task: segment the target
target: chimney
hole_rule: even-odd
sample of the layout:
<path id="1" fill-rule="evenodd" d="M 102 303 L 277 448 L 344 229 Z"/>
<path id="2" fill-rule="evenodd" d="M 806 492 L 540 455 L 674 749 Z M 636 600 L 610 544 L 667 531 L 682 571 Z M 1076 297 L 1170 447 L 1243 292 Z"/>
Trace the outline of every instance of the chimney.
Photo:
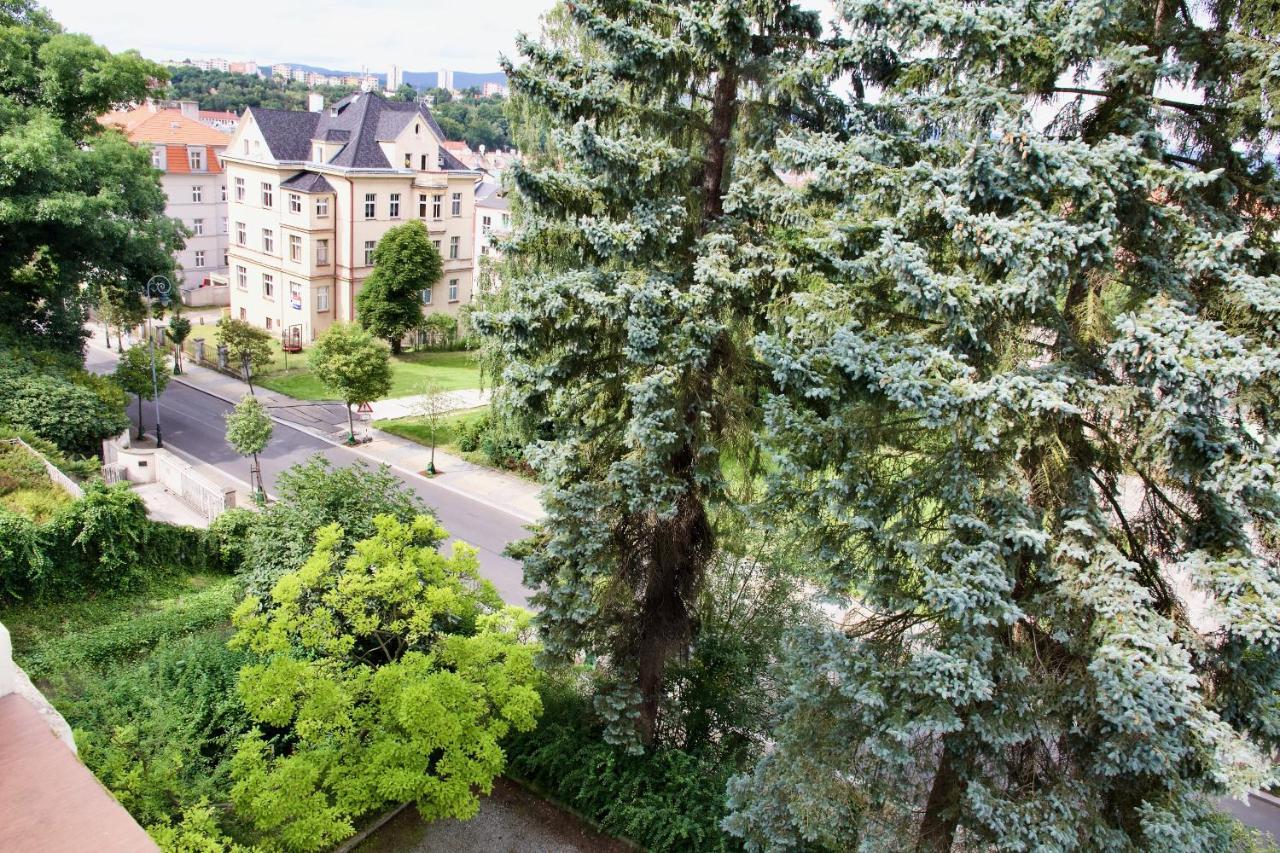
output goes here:
<path id="1" fill-rule="evenodd" d="M 308 94 L 308 110 L 311 112 L 322 112 L 324 105 L 324 98 L 322 94 L 314 92 Z"/>
<path id="2" fill-rule="evenodd" d="M 199 120 L 199 110 L 198 103 L 194 101 L 179 101 L 179 109 L 182 115 L 193 120 Z"/>

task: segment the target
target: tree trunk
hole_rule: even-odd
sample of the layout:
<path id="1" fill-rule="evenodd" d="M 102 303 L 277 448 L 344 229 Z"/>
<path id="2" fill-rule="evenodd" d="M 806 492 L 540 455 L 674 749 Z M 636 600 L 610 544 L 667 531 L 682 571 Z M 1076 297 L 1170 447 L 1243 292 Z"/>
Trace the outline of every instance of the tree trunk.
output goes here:
<path id="1" fill-rule="evenodd" d="M 642 584 L 643 596 L 639 617 L 640 631 L 635 651 L 637 687 L 642 698 L 636 727 L 642 742 L 651 746 L 655 741 L 668 661 L 685 651 L 692 639 L 693 623 L 690 614 L 691 604 L 702 579 L 713 548 L 713 533 L 701 499 L 691 481 L 688 490 L 680 500 L 677 511 L 669 518 L 650 517 L 644 521 L 644 541 L 638 558 L 631 566 L 632 571 L 642 573 L 637 580 Z"/>
<path id="2" fill-rule="evenodd" d="M 180 375 L 182 371 L 181 368 L 181 359 L 182 347 L 181 342 L 175 342 L 176 344 L 174 354 L 175 358 L 174 367 L 174 375 Z"/>
<path id="3" fill-rule="evenodd" d="M 266 501 L 264 501 L 265 496 L 258 454 L 255 451 L 252 455 L 253 463 L 251 474 L 251 486 L 254 491 L 253 500 L 260 505 Z"/>
<path id="4" fill-rule="evenodd" d="M 720 217 L 723 212 L 723 185 L 728 157 L 728 149 L 736 117 L 737 99 L 737 69 L 721 69 L 714 92 L 706 160 L 704 164 L 702 184 L 704 201 L 703 218 L 705 224 Z"/>
<path id="5" fill-rule="evenodd" d="M 354 426 L 353 415 L 350 400 L 346 404 L 348 410 L 349 424 L 349 442 L 354 444 Z"/>
<path id="6" fill-rule="evenodd" d="M 388 338 L 392 355 L 400 355 L 402 352 L 402 341 L 400 337 Z"/>
<path id="7" fill-rule="evenodd" d="M 104 324 L 104 329 L 105 347 L 109 350 L 111 345 L 110 334 L 110 328 L 109 324 Z"/>
<path id="8" fill-rule="evenodd" d="M 961 782 L 949 744 L 952 736 L 944 737 L 938 769 L 935 775 L 926 805 L 925 813 L 919 829 L 916 846 L 917 853 L 946 853 L 952 849 L 959 818 L 959 801 L 961 790 Z"/>

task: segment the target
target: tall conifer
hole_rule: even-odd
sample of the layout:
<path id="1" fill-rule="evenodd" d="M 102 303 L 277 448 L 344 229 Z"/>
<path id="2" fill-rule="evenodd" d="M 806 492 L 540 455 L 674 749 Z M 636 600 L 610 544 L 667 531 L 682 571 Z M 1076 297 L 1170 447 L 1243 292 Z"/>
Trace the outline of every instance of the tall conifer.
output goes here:
<path id="1" fill-rule="evenodd" d="M 757 848 L 962 849 L 1220 849 L 1227 846 L 1211 797 L 1263 784 L 1269 771 L 1262 751 L 1280 736 L 1280 578 L 1275 416 L 1280 300 L 1276 247 L 1277 183 L 1266 152 L 1273 143 L 1277 32 L 1269 4 L 1164 0 L 929 0 L 852 0 L 843 4 L 856 102 L 850 124 L 833 133 L 792 135 L 779 147 L 807 181 L 793 196 L 792 261 L 810 286 L 792 301 L 784 326 L 756 339 L 778 389 L 766 405 L 770 438 L 778 457 L 772 497 L 810 531 L 814 564 L 855 604 L 840 630 L 798 632 L 784 662 L 792 687 L 776 748 L 731 788 L 731 828 Z"/>
<path id="2" fill-rule="evenodd" d="M 526 454 L 545 482 L 546 522 L 523 560 L 548 652 L 567 658 L 583 651 L 597 660 L 603 679 L 596 705 L 611 723 L 611 737 L 652 742 L 657 734 L 667 663 L 688 650 L 696 632 L 690 609 L 716 544 L 712 514 L 725 500 L 720 453 L 734 427 L 755 416 L 748 344 L 770 299 L 791 285 L 773 261 L 767 235 L 768 211 L 738 203 L 736 189 L 753 184 L 780 185 L 766 157 L 780 124 L 813 116 L 793 95 L 814 91 L 803 79 L 818 72 L 807 60 L 822 30 L 817 15 L 780 0 L 708 0 L 686 3 L 627 0 L 574 0 L 559 14 L 561 32 L 520 44 L 524 64 L 508 67 L 513 93 L 527 110 L 550 119 L 543 152 L 513 170 L 521 215 L 510 249 L 517 256 L 499 309 L 476 320 L 498 345 L 507 411 L 524 418 L 537 440 Z"/>

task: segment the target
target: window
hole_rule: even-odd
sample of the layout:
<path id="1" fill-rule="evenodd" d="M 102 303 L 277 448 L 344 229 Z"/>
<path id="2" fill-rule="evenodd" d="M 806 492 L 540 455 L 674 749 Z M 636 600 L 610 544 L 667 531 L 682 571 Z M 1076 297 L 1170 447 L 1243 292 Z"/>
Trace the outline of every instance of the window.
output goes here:
<path id="1" fill-rule="evenodd" d="M 194 253 L 194 264 L 195 268 L 201 268 L 205 267 L 205 258 L 206 254 L 204 250 L 196 250 Z"/>
<path id="2" fill-rule="evenodd" d="M 229 262 L 229 250 L 225 248 L 222 251 L 222 257 L 221 266 L 224 267 L 228 266 Z"/>
<path id="3" fill-rule="evenodd" d="M 317 312 L 329 311 L 329 299 L 330 293 L 328 285 L 315 288 L 315 300 Z"/>
<path id="4" fill-rule="evenodd" d="M 389 201 L 389 217 L 394 219 L 399 218 L 400 212 L 400 205 L 401 193 L 391 193 Z"/>
<path id="5" fill-rule="evenodd" d="M 236 279 L 238 287 L 243 290 L 247 290 L 247 285 L 248 279 L 247 272 L 247 268 L 243 266 L 237 265 L 236 270 Z"/>
<path id="6" fill-rule="evenodd" d="M 489 253 L 489 246 L 485 244 L 481 244 L 480 251 L 482 256 L 487 256 Z"/>
<path id="7" fill-rule="evenodd" d="M 449 251 L 449 259 L 456 259 L 459 257 L 460 237 L 458 236 L 454 236 L 450 238 Z"/>
<path id="8" fill-rule="evenodd" d="M 314 149 L 313 161 L 318 162 L 324 162 L 323 151 L 323 146 L 316 145 Z"/>
<path id="9" fill-rule="evenodd" d="M 300 195 L 295 193 L 289 193 L 289 200 L 290 212 L 300 214 L 302 211 L 302 200 Z"/>
<path id="10" fill-rule="evenodd" d="M 220 229 L 219 233 L 224 234 L 228 232 L 228 218 L 224 215 L 220 220 Z"/>
<path id="11" fill-rule="evenodd" d="M 225 203 L 228 200 L 227 189 L 226 185 L 224 183 L 220 188 L 220 200 Z"/>
<path id="12" fill-rule="evenodd" d="M 289 235 L 289 246 L 290 260 L 296 262 L 302 262 L 302 238 L 298 235 Z"/>
<path id="13" fill-rule="evenodd" d="M 423 153 L 420 157 L 420 169 L 424 171 L 427 169 L 427 155 Z"/>
<path id="14" fill-rule="evenodd" d="M 376 245 L 376 241 L 366 241 L 364 244 L 364 266 L 372 266 L 374 263 L 374 252 Z"/>
<path id="15" fill-rule="evenodd" d="M 415 127 L 414 129 L 415 135 L 420 135 L 420 133 L 421 127 L 419 123 L 415 123 Z"/>
<path id="16" fill-rule="evenodd" d="M 412 154 L 407 152 L 404 156 L 404 168 L 409 169 L 412 167 Z"/>
<path id="17" fill-rule="evenodd" d="M 269 254 L 274 252 L 274 235 L 273 230 L 264 228 L 262 231 L 262 247 L 263 251 Z"/>
<path id="18" fill-rule="evenodd" d="M 192 220 L 192 228 L 193 236 L 203 236 L 204 232 L 204 220 L 200 218 L 197 218 Z"/>
<path id="19" fill-rule="evenodd" d="M 432 195 L 432 218 L 438 220 L 442 218 L 442 205 L 443 195 L 439 194 Z"/>
<path id="20" fill-rule="evenodd" d="M 449 280 L 448 289 L 448 297 L 450 302 L 454 302 L 458 301 L 459 279 L 454 278 Z"/>
<path id="21" fill-rule="evenodd" d="M 269 209 L 273 207 L 273 188 L 271 184 L 267 182 L 261 182 L 261 190 L 262 206 Z"/>
<path id="22" fill-rule="evenodd" d="M 271 317 L 267 317 L 265 322 L 265 326 L 267 330 L 271 330 L 273 327 L 273 320 Z"/>
<path id="23" fill-rule="evenodd" d="M 193 148 L 188 150 L 190 170 L 194 172 L 201 172 L 205 171 L 205 152 L 203 148 Z"/>
<path id="24" fill-rule="evenodd" d="M 263 295 L 267 298 L 274 298 L 274 279 L 272 274 L 263 273 L 262 277 Z"/>
<path id="25" fill-rule="evenodd" d="M 240 314 L 240 320 L 247 321 L 247 310 L 245 307 L 241 307 L 239 312 Z M 248 144 L 246 141 L 245 145 L 247 151 Z"/>
<path id="26" fill-rule="evenodd" d="M 433 287 L 429 287 L 421 291 L 422 303 L 429 306 L 432 302 Z"/>
<path id="27" fill-rule="evenodd" d="M 250 151 L 250 143 L 247 138 L 242 141 L 243 153 L 247 155 Z M 243 315 L 243 309 L 242 312 Z"/>
<path id="28" fill-rule="evenodd" d="M 452 193 L 451 215 L 455 217 L 461 216 L 461 202 L 462 194 L 459 192 Z"/>
<path id="29" fill-rule="evenodd" d="M 364 214 L 365 219 L 373 219 L 376 214 L 376 193 L 365 193 Z"/>
<path id="30" fill-rule="evenodd" d="M 316 248 L 315 252 L 316 262 L 317 266 L 327 266 L 329 263 L 329 243 L 328 239 L 319 239 L 316 243 Z"/>
<path id="31" fill-rule="evenodd" d="M 160 146 L 153 146 L 151 149 L 151 161 L 154 168 L 163 170 L 165 167 L 164 163 L 165 159 L 165 148 Z"/>
<path id="32" fill-rule="evenodd" d="M 202 186 L 193 186 L 191 193 L 191 201 L 194 203 L 202 203 L 203 190 Z"/>
<path id="33" fill-rule="evenodd" d="M 502 227 L 507 230 L 510 226 L 510 214 L 504 212 L 502 215 Z"/>
<path id="34" fill-rule="evenodd" d="M 235 187 L 235 197 L 237 201 L 243 202 L 245 199 L 246 191 L 244 178 L 238 177 L 234 179 Z"/>
<path id="35" fill-rule="evenodd" d="M 485 215 L 482 219 L 482 232 L 486 234 L 490 232 L 492 223 L 491 220 L 491 216 Z"/>
<path id="36" fill-rule="evenodd" d="M 320 218 L 326 218 L 329 214 L 329 199 L 326 197 L 316 199 L 315 208 L 316 216 Z"/>
<path id="37" fill-rule="evenodd" d="M 237 222 L 236 240 L 238 245 L 244 246 L 247 245 L 247 231 L 246 224 L 242 222 Z"/>
<path id="38" fill-rule="evenodd" d="M 418 198 L 419 218 L 424 219 L 427 217 L 428 203 L 426 194 L 419 194 Z"/>
<path id="39" fill-rule="evenodd" d="M 438 255 L 441 249 L 441 241 L 435 239 L 432 243 L 435 250 Z"/>

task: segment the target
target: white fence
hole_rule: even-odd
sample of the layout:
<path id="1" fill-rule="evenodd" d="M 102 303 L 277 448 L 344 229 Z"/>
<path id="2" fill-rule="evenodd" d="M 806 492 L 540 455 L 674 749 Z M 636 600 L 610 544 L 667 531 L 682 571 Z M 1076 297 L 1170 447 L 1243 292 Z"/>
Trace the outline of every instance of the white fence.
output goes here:
<path id="1" fill-rule="evenodd" d="M 194 471 L 191 466 L 169 453 L 161 450 L 155 453 L 156 478 L 161 484 L 206 518 L 212 520 L 224 511 L 235 506 L 235 490 L 220 488 Z"/>
<path id="2" fill-rule="evenodd" d="M 20 446 L 43 464 L 47 475 L 52 482 L 77 499 L 83 496 L 83 490 L 81 486 L 51 463 L 43 454 L 33 448 L 20 438 L 4 439 L 8 444 Z"/>

